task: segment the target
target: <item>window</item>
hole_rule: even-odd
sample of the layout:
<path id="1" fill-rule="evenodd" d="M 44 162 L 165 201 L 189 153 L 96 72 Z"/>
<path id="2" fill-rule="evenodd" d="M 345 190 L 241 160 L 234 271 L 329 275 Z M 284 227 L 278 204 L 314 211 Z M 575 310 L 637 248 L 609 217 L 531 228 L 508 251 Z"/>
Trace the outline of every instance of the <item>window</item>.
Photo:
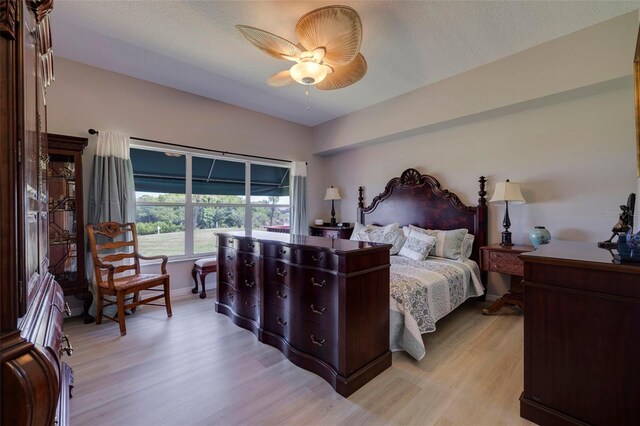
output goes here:
<path id="1" fill-rule="evenodd" d="M 186 193 L 186 156 L 172 153 L 138 149 L 131 149 L 130 153 L 133 166 L 136 192 L 136 222 L 138 234 L 139 250 L 141 254 L 148 256 L 163 254 L 174 256 L 186 254 L 185 239 Z"/>
<path id="2" fill-rule="evenodd" d="M 172 256 L 187 256 L 211 253 L 217 250 L 216 232 L 243 230 L 247 229 L 274 231 L 289 227 L 290 204 L 289 189 L 289 167 L 178 151 L 161 151 L 154 148 L 141 146 L 130 149 L 136 190 L 136 216 L 139 238 L 139 250 L 144 255 L 166 254 Z"/>

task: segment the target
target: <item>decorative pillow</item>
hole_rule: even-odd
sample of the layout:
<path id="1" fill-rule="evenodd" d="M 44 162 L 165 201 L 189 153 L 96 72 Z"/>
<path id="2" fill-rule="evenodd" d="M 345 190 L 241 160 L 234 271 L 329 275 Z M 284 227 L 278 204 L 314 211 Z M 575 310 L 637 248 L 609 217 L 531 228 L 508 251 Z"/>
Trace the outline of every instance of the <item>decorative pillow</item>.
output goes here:
<path id="1" fill-rule="evenodd" d="M 469 259 L 472 253 L 473 245 L 473 244 L 475 237 L 473 234 L 469 234 L 467 233 L 464 237 L 463 243 L 462 243 L 460 259 L 462 261 Z"/>
<path id="2" fill-rule="evenodd" d="M 380 243 L 391 244 L 390 254 L 394 255 L 398 254 L 406 240 L 406 238 L 400 228 L 398 223 L 394 223 L 383 227 L 372 225 L 368 226 L 357 234 L 356 238 L 361 241 L 364 241 Z"/>
<path id="3" fill-rule="evenodd" d="M 417 260 L 424 260 L 429 254 L 437 242 L 437 238 L 435 237 L 419 231 L 411 230 L 406 240 L 399 253 L 400 256 L 402 256 Z"/>
<path id="4" fill-rule="evenodd" d="M 468 233 L 468 229 L 444 230 L 427 230 L 410 225 L 410 229 L 436 237 L 437 241 L 435 246 L 428 255 L 442 257 L 454 260 L 459 260 L 461 256 L 462 246 L 465 237 Z"/>

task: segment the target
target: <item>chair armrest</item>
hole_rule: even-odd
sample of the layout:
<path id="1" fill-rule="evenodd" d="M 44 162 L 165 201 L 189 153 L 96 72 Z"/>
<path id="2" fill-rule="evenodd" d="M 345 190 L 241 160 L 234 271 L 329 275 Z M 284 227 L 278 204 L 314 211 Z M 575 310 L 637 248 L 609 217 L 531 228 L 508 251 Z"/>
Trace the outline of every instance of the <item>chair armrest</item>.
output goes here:
<path id="1" fill-rule="evenodd" d="M 108 269 L 108 285 L 111 290 L 114 290 L 114 285 L 113 278 L 115 267 L 114 265 L 104 263 L 98 260 L 95 260 L 95 266 L 101 269 Z"/>
<path id="2" fill-rule="evenodd" d="M 153 260 L 162 259 L 161 269 L 161 273 L 163 274 L 167 274 L 166 270 L 166 266 L 168 259 L 169 258 L 165 255 L 149 256 L 143 256 L 136 252 L 135 254 L 137 259 L 148 260 Z"/>

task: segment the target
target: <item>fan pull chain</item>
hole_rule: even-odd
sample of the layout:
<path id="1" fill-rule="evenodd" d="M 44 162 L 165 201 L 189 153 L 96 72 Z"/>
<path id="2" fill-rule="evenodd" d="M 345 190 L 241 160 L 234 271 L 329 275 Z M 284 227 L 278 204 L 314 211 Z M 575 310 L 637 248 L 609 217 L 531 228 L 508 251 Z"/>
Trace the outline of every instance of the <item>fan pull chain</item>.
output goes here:
<path id="1" fill-rule="evenodd" d="M 307 97 L 307 104 L 306 108 L 309 112 L 310 108 L 310 91 L 308 85 L 305 90 L 305 93 Z"/>

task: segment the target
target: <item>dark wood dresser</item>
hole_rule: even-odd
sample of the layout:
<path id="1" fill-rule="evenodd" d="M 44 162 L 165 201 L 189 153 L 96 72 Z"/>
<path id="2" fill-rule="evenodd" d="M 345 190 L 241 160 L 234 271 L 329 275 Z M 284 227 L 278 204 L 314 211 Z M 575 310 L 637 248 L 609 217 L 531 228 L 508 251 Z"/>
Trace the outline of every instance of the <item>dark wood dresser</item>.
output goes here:
<path id="1" fill-rule="evenodd" d="M 240 233 L 218 234 L 218 298 L 215 310 L 230 317 L 235 324 L 254 332 L 260 341 L 276 347 L 292 362 L 323 377 L 341 395 L 347 397 L 392 364 L 389 346 L 389 246 L 345 240 L 270 233 L 255 233 L 251 236 Z"/>
<path id="2" fill-rule="evenodd" d="M 62 290 L 49 271 L 47 166 L 48 162 L 46 92 L 53 79 L 53 68 L 49 14 L 53 5 L 52 1 L 0 0 L 0 167 L 0 425 L 69 425 L 69 396 L 73 377 L 71 370 L 63 360 L 63 353 L 71 354 L 71 349 L 62 329 L 63 316 L 70 311 L 64 304 Z"/>
<path id="3" fill-rule="evenodd" d="M 613 264 L 610 252 L 596 247 L 596 243 L 582 243 L 554 241 L 548 245 L 540 246 L 536 251 L 519 255 L 524 263 L 524 390 L 521 396 L 521 416 L 542 425 L 569 425 L 582 424 L 605 425 L 640 425 L 640 266 Z"/>
<path id="4" fill-rule="evenodd" d="M 348 227 L 328 226 L 313 225 L 309 227 L 309 232 L 311 236 L 324 237 L 328 238 L 341 239 L 349 239 L 351 236 L 354 228 L 352 226 Z"/>

